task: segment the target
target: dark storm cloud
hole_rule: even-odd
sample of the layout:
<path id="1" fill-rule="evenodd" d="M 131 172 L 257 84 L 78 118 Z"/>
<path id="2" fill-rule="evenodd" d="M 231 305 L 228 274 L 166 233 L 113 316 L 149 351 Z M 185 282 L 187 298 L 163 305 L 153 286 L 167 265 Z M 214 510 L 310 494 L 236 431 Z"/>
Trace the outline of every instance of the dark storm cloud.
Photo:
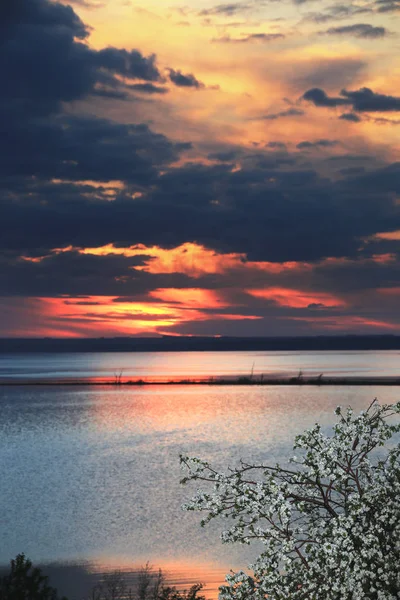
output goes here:
<path id="1" fill-rule="evenodd" d="M 373 39 L 382 38 L 388 34 L 388 30 L 386 28 L 382 27 L 373 26 L 369 24 L 355 24 L 347 26 L 335 27 L 329 29 L 325 31 L 320 32 L 320 34 L 325 35 L 333 35 L 354 36 L 358 38 Z"/>
<path id="2" fill-rule="evenodd" d="M 303 98 L 304 99 L 311 102 L 316 106 L 321 107 L 334 107 L 349 104 L 349 101 L 343 98 L 335 97 L 329 97 L 323 89 L 317 88 L 313 88 L 304 93 Z"/>
<path id="3" fill-rule="evenodd" d="M 71 189 L 61 194 L 56 184 L 49 184 L 46 197 L 42 192 L 35 195 L 32 181 L 26 183 L 25 198 L 21 193 L 19 202 L 13 201 L 15 194 L 3 194 L 0 233 L 0 247 L 26 253 L 30 249 L 75 246 L 97 247 L 112 242 L 118 245 L 144 244 L 150 246 L 175 247 L 190 240 L 223 252 L 246 253 L 251 260 L 285 261 L 296 260 L 303 261 L 318 260 L 325 256 L 356 256 L 362 238 L 400 226 L 400 212 L 393 195 L 400 187 L 400 170 L 397 166 L 369 173 L 363 177 L 349 177 L 336 183 L 320 178 L 314 171 L 281 167 L 250 166 L 234 173 L 229 165 L 208 166 L 188 165 L 167 171 L 154 182 L 152 191 L 133 201 L 128 192 L 122 193 L 112 202 Z"/>
<path id="4" fill-rule="evenodd" d="M 363 257 L 368 257 L 380 255 L 386 255 L 393 256 L 395 260 L 400 258 L 400 239 L 385 239 L 374 236 L 366 240 L 360 251 Z M 398 286 L 400 280 L 400 276 L 399 278 L 391 280 L 393 285 Z M 390 266 L 393 268 L 395 265 L 389 261 L 385 266 Z M 400 263 L 396 264 L 397 269 L 400 269 Z"/>
<path id="5" fill-rule="evenodd" d="M 381 13 L 390 12 L 400 11 L 400 0 L 375 0 L 375 5 L 377 12 Z"/>
<path id="6" fill-rule="evenodd" d="M 97 2 L 89 0 L 68 0 L 68 4 L 79 6 L 89 9 L 98 9 L 103 7 L 106 6 L 106 2 Z"/>
<path id="7" fill-rule="evenodd" d="M 299 149 L 303 149 L 324 148 L 328 148 L 336 146 L 340 143 L 336 140 L 321 139 L 313 142 L 307 141 L 300 142 L 296 147 Z"/>
<path id="8" fill-rule="evenodd" d="M 194 283 L 185 275 L 175 274 L 155 275 L 142 271 L 134 270 L 135 266 L 140 266 L 151 259 L 151 256 L 126 257 L 121 255 L 94 256 L 81 254 L 74 250 L 52 254 L 43 258 L 38 262 L 32 262 L 21 258 L 15 253 L 0 253 L 0 288 L 2 296 L 24 295 L 39 296 L 44 293 L 48 296 L 66 295 L 75 296 L 121 296 L 132 295 L 131 301 L 143 299 L 149 291 L 156 288 L 173 287 L 191 287 Z M 89 304 L 83 300 L 79 304 Z"/>
<path id="9" fill-rule="evenodd" d="M 254 8 L 254 2 L 238 2 L 236 3 L 219 4 L 214 7 L 200 11 L 199 16 L 213 16 L 218 15 L 229 16 L 233 16 L 240 13 L 249 11 Z"/>
<path id="10" fill-rule="evenodd" d="M 96 97 L 112 99 L 119 100 L 126 100 L 131 99 L 130 95 L 126 91 L 119 89 L 114 90 L 109 88 L 103 88 L 99 87 L 93 91 L 92 95 Z M 126 86 L 129 87 L 131 86 Z"/>
<path id="11" fill-rule="evenodd" d="M 148 57 L 144 57 L 139 51 L 135 50 L 130 51 L 109 47 L 94 53 L 93 61 L 98 67 L 102 67 L 112 72 L 134 79 L 142 79 L 148 81 L 161 81 L 161 76 L 156 64 L 156 56 L 153 54 Z"/>
<path id="12" fill-rule="evenodd" d="M 318 12 L 308 13 L 303 20 L 307 22 L 322 23 L 338 20 L 347 19 L 362 14 L 368 14 L 374 11 L 369 7 L 362 7 L 349 3 L 347 4 L 335 4 L 327 8 L 327 10 L 323 12 Z"/>
<path id="13" fill-rule="evenodd" d="M 43 179 L 88 180 L 102 181 L 121 180 L 141 185 L 150 183 L 157 175 L 157 167 L 174 161 L 178 158 L 181 148 L 162 135 L 153 133 L 147 125 L 130 125 L 120 124 L 100 119 L 71 116 L 60 116 L 56 118 L 27 124 L 26 122 L 5 124 L 6 138 L 0 143 L 3 159 L 0 163 L 0 176 L 5 180 L 11 177 L 34 177 Z"/>
<path id="14" fill-rule="evenodd" d="M 313 88 L 304 93 L 303 98 L 311 102 L 318 107 L 333 107 L 349 105 L 353 110 L 361 112 L 381 112 L 400 111 L 400 97 L 391 96 L 377 93 L 368 88 L 362 88 L 356 91 L 341 90 L 340 97 L 331 97 L 323 90 L 319 88 Z"/>
<path id="15" fill-rule="evenodd" d="M 367 291 L 369 296 L 377 288 L 385 288 L 396 287 L 400 278 L 400 266 L 399 255 L 393 254 L 393 260 L 386 263 L 369 258 L 356 261 L 330 262 L 326 262 L 316 266 L 313 276 L 313 280 L 326 290 L 341 292 L 349 294 L 363 290 Z M 393 297 L 393 303 L 396 310 L 396 316 L 398 319 L 398 310 L 395 305 L 399 298 Z M 384 248 L 377 246 L 377 249 L 380 253 Z M 383 296 L 376 304 L 382 304 Z"/>
<path id="16" fill-rule="evenodd" d="M 271 141 L 266 144 L 267 149 L 268 148 L 270 148 L 275 150 L 279 150 L 286 151 L 287 147 L 287 146 L 285 143 L 277 141 Z"/>
<path id="17" fill-rule="evenodd" d="M 134 84 L 128 84 L 127 86 L 131 91 L 149 94 L 165 94 L 169 92 L 169 89 L 165 87 L 155 85 L 151 83 L 138 83 Z"/>
<path id="18" fill-rule="evenodd" d="M 364 88 L 352 92 L 344 90 L 340 94 L 348 99 L 350 104 L 352 104 L 354 110 L 359 111 L 373 112 L 400 111 L 400 97 L 390 96 L 373 92 L 373 91 L 368 88 Z"/>
<path id="19" fill-rule="evenodd" d="M 295 108 L 289 108 L 289 109 L 275 113 L 268 114 L 261 117 L 262 120 L 275 120 L 288 117 L 304 116 L 305 112 L 302 110 Z"/>
<path id="20" fill-rule="evenodd" d="M 154 84 L 162 80 L 154 54 L 146 57 L 136 50 L 128 51 L 111 47 L 97 51 L 90 49 L 83 41 L 87 35 L 86 27 L 70 7 L 42 0 L 5 0 L 2 6 L 0 49 L 0 68 L 4 79 L 0 88 L 1 128 L 0 149 L 3 159 L 0 164 L 0 175 L 4 180 L 16 177 L 55 178 L 71 180 L 102 180 L 121 179 L 143 185 L 156 176 L 158 167 L 176 160 L 184 147 L 170 142 L 166 137 L 152 132 L 147 125 L 120 124 L 104 119 L 68 115 L 62 111 L 65 103 L 95 95 L 109 98 L 126 99 L 128 90 L 144 93 L 163 93 L 167 90 Z M 117 75 L 139 82 L 123 85 Z"/>
<path id="21" fill-rule="evenodd" d="M 281 39 L 285 38 L 285 34 L 275 33 L 253 33 L 255 34 L 250 34 L 243 37 L 237 38 L 232 37 L 228 35 L 218 38 L 214 38 L 212 41 L 215 43 L 230 43 L 237 44 L 259 42 L 267 43 Z"/>
<path id="22" fill-rule="evenodd" d="M 169 69 L 169 78 L 172 83 L 179 87 L 200 89 L 205 87 L 203 83 L 198 80 L 193 74 L 184 74 L 179 70 Z"/>
<path id="23" fill-rule="evenodd" d="M 201 17 L 220 16 L 234 16 L 239 14 L 257 10 L 265 6 L 279 2 L 279 0 L 245 0 L 236 2 L 218 4 L 208 9 L 204 9 L 198 13 Z M 305 4 L 311 0 L 292 0 L 293 4 L 298 5 Z"/>
<path id="24" fill-rule="evenodd" d="M 339 165 L 343 168 L 353 168 L 354 164 L 357 168 L 362 167 L 366 167 L 371 170 L 374 169 L 381 168 L 382 164 L 379 157 L 375 156 L 372 154 L 363 154 L 341 154 L 330 156 L 323 161 L 335 167 Z"/>
<path id="25" fill-rule="evenodd" d="M 381 117 L 377 118 L 369 119 L 378 124 L 396 126 L 400 124 L 400 120 L 398 119 L 389 119 Z"/>
<path id="26" fill-rule="evenodd" d="M 86 27 L 78 16 L 70 6 L 65 6 L 61 4 L 49 2 L 41 0 L 2 0 L 0 16 L 1 16 L 0 25 L 3 33 L 10 32 L 16 27 L 37 26 L 64 28 L 74 32 L 74 36 L 81 39 L 87 37 L 88 31 Z M 1 42 L 5 41 L 3 36 Z"/>
<path id="27" fill-rule="evenodd" d="M 354 176 L 363 174 L 366 170 L 365 167 L 346 167 L 348 168 L 338 169 L 340 170 L 338 172 L 342 175 L 346 177 L 350 176 Z"/>
<path id="28" fill-rule="evenodd" d="M 120 295 L 144 293 L 155 287 L 186 287 L 189 279 L 181 275 L 157 276 L 132 270 L 143 258 L 85 256 L 75 252 L 52 253 L 50 249 L 71 247 L 128 246 L 139 244 L 172 248 L 191 241 L 222 252 L 241 253 L 256 261 L 317 261 L 325 257 L 357 256 L 361 241 L 379 232 L 400 228 L 400 210 L 394 194 L 400 191 L 400 171 L 397 165 L 377 170 L 343 173 L 339 181 L 320 176 L 302 152 L 286 153 L 276 142 L 263 152 L 243 152 L 227 147 L 214 155 L 217 165 L 187 164 L 176 168 L 181 153 L 191 148 L 190 142 L 173 142 L 142 124 L 125 124 L 64 111 L 65 104 L 97 93 L 112 98 L 130 91 L 156 93 L 163 81 L 154 56 L 113 48 L 96 51 L 86 46 L 87 29 L 71 8 L 41 0 L 7 1 L 1 5 L 0 67 L 4 76 L 0 92 L 1 124 L 0 151 L 0 248 L 2 252 L 0 291 L 5 294 L 101 294 Z M 336 99 L 319 90 L 319 106 L 345 105 L 359 111 L 372 104 L 394 107 L 398 99 L 364 90 L 343 93 Z M 169 75 L 175 84 L 197 88 L 202 85 L 195 76 L 171 70 Z M 305 115 L 297 106 L 265 116 L 266 121 Z M 351 167 L 351 158 L 342 156 L 337 168 Z M 47 257 L 34 263 L 21 257 Z M 128 87 L 120 82 L 121 77 L 131 80 Z M 240 163 L 240 169 L 232 168 L 231 160 Z"/>
<path id="29" fill-rule="evenodd" d="M 330 6 L 325 10 L 318 12 L 309 12 L 303 19 L 304 22 L 324 23 L 334 21 L 338 21 L 366 14 L 374 15 L 382 13 L 386 13 L 400 11 L 400 0 L 375 0 L 363 6 L 349 2 L 345 4 L 337 3 Z"/>
<path id="30" fill-rule="evenodd" d="M 340 115 L 339 119 L 357 123 L 361 121 L 361 118 L 357 115 L 354 113 L 342 113 L 344 114 Z"/>
<path id="31" fill-rule="evenodd" d="M 292 155 L 286 152 L 282 152 L 281 147 L 277 151 L 264 153 L 262 152 L 245 154 L 241 160 L 241 167 L 247 169 L 258 169 L 260 173 L 265 169 L 270 171 L 273 170 L 278 170 L 289 166 L 293 168 L 299 168 L 298 161 L 298 156 Z"/>
<path id="32" fill-rule="evenodd" d="M 222 162 L 227 162 L 231 163 L 240 158 L 243 153 L 241 150 L 235 150 L 230 150 L 218 152 L 214 152 L 207 155 L 210 160 L 216 160 Z"/>
<path id="33" fill-rule="evenodd" d="M 123 83 L 115 75 L 121 75 L 127 78 L 153 82 L 162 80 L 154 54 L 146 57 L 136 50 L 128 51 L 123 49 L 109 48 L 98 51 L 90 49 L 85 42 L 88 32 L 86 27 L 70 7 L 44 0 L 4 0 L 1 10 L 3 15 L 0 25 L 0 68 L 2 75 L 2 84 L 0 92 L 0 106 L 7 121 L 10 117 L 27 119 L 31 116 L 46 116 L 61 110 L 62 103 L 77 100 L 92 94 L 99 93 L 112 96 L 125 91 Z"/>
<path id="34" fill-rule="evenodd" d="M 397 162 L 390 165 L 374 171 L 370 172 L 359 178 L 357 178 L 351 181 L 351 185 L 355 187 L 362 186 L 369 190 L 381 191 L 382 193 L 387 192 L 392 192 L 396 194 L 400 194 L 400 162 Z"/>

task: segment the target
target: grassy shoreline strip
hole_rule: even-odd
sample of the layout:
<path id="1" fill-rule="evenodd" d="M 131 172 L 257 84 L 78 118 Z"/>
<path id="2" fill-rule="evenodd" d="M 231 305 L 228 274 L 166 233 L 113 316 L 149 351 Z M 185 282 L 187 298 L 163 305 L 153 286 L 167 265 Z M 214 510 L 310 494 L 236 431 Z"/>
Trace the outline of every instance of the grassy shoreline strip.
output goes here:
<path id="1" fill-rule="evenodd" d="M 153 380 L 146 380 L 142 379 L 122 381 L 108 380 L 101 381 L 75 380 L 34 380 L 24 381 L 0 380 L 0 386 L 26 387 L 35 386 L 64 386 L 77 387 L 75 386 L 96 387 L 102 386 L 113 387 L 127 387 L 134 386 L 138 387 L 149 386 L 169 386 L 173 385 L 180 386 L 186 385 L 209 386 L 320 386 L 400 386 L 400 377 L 386 378 L 345 378 L 341 377 L 335 378 L 323 378 L 319 376 L 318 377 L 306 378 L 293 377 L 289 378 L 259 378 L 241 377 L 234 379 L 219 378 L 199 379 Z"/>

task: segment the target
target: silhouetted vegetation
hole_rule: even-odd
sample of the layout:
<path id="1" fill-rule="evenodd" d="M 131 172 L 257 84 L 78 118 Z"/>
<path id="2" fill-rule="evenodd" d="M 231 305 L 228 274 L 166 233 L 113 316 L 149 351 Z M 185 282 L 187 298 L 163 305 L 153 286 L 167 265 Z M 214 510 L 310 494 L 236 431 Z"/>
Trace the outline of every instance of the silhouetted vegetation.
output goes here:
<path id="1" fill-rule="evenodd" d="M 120 371 L 115 373 L 114 376 L 115 377 L 114 382 L 115 385 L 121 385 L 122 382 L 123 370 L 122 368 Z"/>
<path id="2" fill-rule="evenodd" d="M 148 563 L 140 569 L 135 579 L 135 584 L 133 588 L 128 586 L 126 578 L 126 574 L 118 570 L 104 575 L 103 580 L 92 589 L 90 596 L 87 600 L 206 600 L 205 596 L 197 594 L 203 589 L 203 584 L 199 583 L 192 585 L 189 590 L 180 591 L 174 586 L 167 586 L 165 575 L 161 569 L 156 570 Z"/>
<path id="3" fill-rule="evenodd" d="M 48 583 L 48 577 L 44 575 L 40 569 L 36 567 L 34 568 L 31 561 L 26 558 L 24 554 L 18 554 L 16 558 L 11 560 L 9 573 L 0 578 L 0 600 L 58 600 L 59 597 L 56 589 L 51 587 Z"/>
<path id="4" fill-rule="evenodd" d="M 264 374 L 254 375 L 254 364 L 249 375 L 227 376 L 216 376 L 188 379 L 165 379 L 161 378 L 126 380 L 122 380 L 122 371 L 116 372 L 113 379 L 101 379 L 95 380 L 91 379 L 63 380 L 36 380 L 0 381 L 0 384 L 14 387 L 39 386 L 50 386 L 59 385 L 71 387 L 82 386 L 147 386 L 162 385 L 169 386 L 173 385 L 184 386 L 255 386 L 334 386 L 338 385 L 355 386 L 400 386 L 400 376 L 374 376 L 370 377 L 360 376 L 337 376 L 327 377 L 322 373 L 316 375 L 312 374 L 306 376 L 301 369 L 296 376 L 272 374 Z"/>
<path id="5" fill-rule="evenodd" d="M 103 575 L 100 582 L 93 586 L 85 600 L 206 600 L 205 596 L 199 594 L 203 587 L 202 583 L 196 583 L 187 590 L 179 590 L 174 586 L 167 585 L 167 581 L 165 575 L 161 569 L 156 570 L 148 563 L 133 575 L 117 570 Z M 43 574 L 41 569 L 33 566 L 31 562 L 24 554 L 20 554 L 10 562 L 10 570 L 0 578 L 0 600 L 68 600 L 64 597 L 60 597 L 56 589 L 49 585 L 47 576 Z M 133 580 L 133 585 L 128 585 L 129 579 Z"/>

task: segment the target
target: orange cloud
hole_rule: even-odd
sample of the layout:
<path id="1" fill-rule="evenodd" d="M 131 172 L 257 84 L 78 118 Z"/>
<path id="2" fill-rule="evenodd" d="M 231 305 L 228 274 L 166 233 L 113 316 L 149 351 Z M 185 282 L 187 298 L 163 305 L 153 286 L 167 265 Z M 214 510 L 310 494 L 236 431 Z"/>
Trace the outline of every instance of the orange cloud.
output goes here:
<path id="1" fill-rule="evenodd" d="M 315 327 L 322 328 L 326 330 L 349 331 L 353 330 L 360 331 L 361 327 L 396 331 L 400 330 L 400 324 L 387 321 L 356 316 L 348 315 L 350 316 L 343 315 L 345 316 L 331 317 L 289 317 L 291 321 L 307 322 L 311 328 Z"/>
<path id="2" fill-rule="evenodd" d="M 400 241 L 400 230 L 395 231 L 379 233 L 373 236 L 373 239 L 383 240 L 396 241 Z"/>
<path id="3" fill-rule="evenodd" d="M 35 257 L 21 256 L 20 259 L 21 260 L 25 262 L 38 263 L 42 262 L 42 261 L 45 257 L 46 256 Z"/>
<path id="4" fill-rule="evenodd" d="M 273 287 L 266 289 L 261 289 L 247 290 L 248 294 L 254 297 L 269 300 L 280 306 L 295 308 L 306 308 L 311 305 L 322 305 L 330 308 L 342 306 L 341 307 L 345 306 L 345 304 L 342 300 L 330 294 L 319 292 L 318 293 L 286 288 Z"/>
<path id="5" fill-rule="evenodd" d="M 63 297 L 59 298 L 43 298 L 15 299 L 4 301 L 0 306 L 10 327 L 2 326 L 1 335 L 64 337 L 85 337 L 139 335 L 157 335 L 169 332 L 170 329 L 186 323 L 212 320 L 227 321 L 254 320 L 260 317 L 249 315 L 219 313 L 218 309 L 227 308 L 228 304 L 212 291 L 204 290 L 159 289 L 150 294 L 154 301 L 133 302 L 121 301 L 115 297 L 103 296 L 99 297 L 95 296 L 80 298 Z"/>
<path id="6" fill-rule="evenodd" d="M 394 262 L 396 262 L 397 258 L 396 254 L 390 253 L 384 253 L 382 254 L 374 254 L 366 258 L 362 258 L 352 259 L 341 257 L 339 258 L 335 257 L 331 257 L 323 259 L 318 265 L 331 267 L 332 266 L 336 267 L 349 266 L 368 265 L 372 263 L 383 264 L 388 264 Z"/>
<path id="7" fill-rule="evenodd" d="M 197 288 L 183 289 L 169 288 L 167 289 L 158 289 L 154 290 L 149 293 L 150 297 L 156 298 L 168 303 L 179 304 L 191 308 L 222 308 L 230 306 L 227 302 L 223 300 L 217 291 Z"/>
<path id="8" fill-rule="evenodd" d="M 47 311 L 54 318 L 62 321 L 67 320 L 72 322 L 77 321 L 86 327 L 86 335 L 110 335 L 121 334 L 132 335 L 157 333 L 158 328 L 167 328 L 178 324 L 182 319 L 181 312 L 169 306 L 142 302 L 116 302 L 116 297 L 91 297 L 83 299 L 76 298 L 68 299 L 59 298 L 51 299 L 44 299 Z M 196 320 L 199 316 L 195 311 L 191 311 L 190 318 Z"/>
<path id="9" fill-rule="evenodd" d="M 113 254 L 129 257 L 140 256 L 149 256 L 144 266 L 135 267 L 136 269 L 156 274 L 169 273 L 182 273 L 194 278 L 198 278 L 206 274 L 221 274 L 242 264 L 246 256 L 242 254 L 219 254 L 198 244 L 186 243 L 173 249 L 164 249 L 157 246 L 147 247 L 141 244 L 124 248 L 116 247 L 112 244 L 96 248 L 88 248 L 79 250 L 80 253 L 101 256 Z"/>
<path id="10" fill-rule="evenodd" d="M 305 263 L 293 262 L 276 263 L 247 261 L 246 254 L 240 253 L 234 253 L 222 254 L 198 244 L 189 242 L 172 249 L 164 249 L 157 246 L 147 247 L 141 244 L 129 247 L 116 247 L 112 244 L 96 248 L 79 249 L 79 253 L 101 256 L 113 254 L 129 257 L 140 256 L 149 257 L 143 266 L 134 267 L 137 270 L 141 270 L 155 274 L 182 273 L 194 278 L 199 278 L 208 274 L 222 274 L 234 270 L 254 270 L 277 274 L 285 271 L 302 270 L 311 270 L 312 266 Z"/>
<path id="11" fill-rule="evenodd" d="M 374 254 L 372 257 L 372 261 L 379 264 L 389 264 L 397 261 L 397 257 L 395 254 L 389 253 L 385 253 L 387 254 Z"/>
<path id="12" fill-rule="evenodd" d="M 394 287 L 392 288 L 379 288 L 377 291 L 380 293 L 387 295 L 400 295 L 400 287 Z"/>

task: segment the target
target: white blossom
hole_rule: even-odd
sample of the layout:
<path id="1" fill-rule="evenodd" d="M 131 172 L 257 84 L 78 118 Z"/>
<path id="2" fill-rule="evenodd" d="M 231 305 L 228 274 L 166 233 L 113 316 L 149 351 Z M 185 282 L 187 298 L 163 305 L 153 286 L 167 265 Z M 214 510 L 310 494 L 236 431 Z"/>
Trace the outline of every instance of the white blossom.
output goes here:
<path id="1" fill-rule="evenodd" d="M 189 473 L 182 482 L 197 481 L 207 482 L 212 491 L 200 490 L 184 509 L 206 512 L 203 525 L 222 514 L 232 520 L 232 526 L 221 533 L 223 543 L 261 541 L 264 549 L 250 569 L 251 575 L 242 571 L 228 575 L 224 586 L 220 588 L 220 600 L 345 600 L 394 600 L 400 597 L 400 444 L 394 444 L 393 436 L 400 432 L 400 425 L 396 420 L 400 412 L 400 403 L 380 406 L 376 400 L 356 417 L 351 408 L 335 410 L 338 420 L 330 436 L 323 435 L 319 423 L 296 438 L 294 447 L 297 453 L 289 462 L 288 467 L 241 463 L 239 467 L 222 474 L 200 459 L 181 456 L 181 465 Z M 387 450 L 382 447 L 391 440 Z"/>

